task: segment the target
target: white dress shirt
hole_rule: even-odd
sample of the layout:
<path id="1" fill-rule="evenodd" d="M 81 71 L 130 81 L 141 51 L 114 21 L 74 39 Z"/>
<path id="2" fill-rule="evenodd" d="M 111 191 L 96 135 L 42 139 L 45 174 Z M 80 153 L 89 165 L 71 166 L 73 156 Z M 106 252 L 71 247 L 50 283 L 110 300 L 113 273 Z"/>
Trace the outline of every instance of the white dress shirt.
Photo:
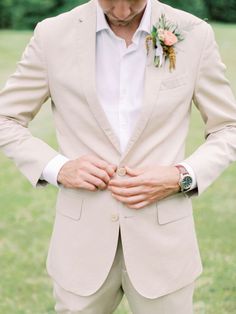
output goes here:
<path id="1" fill-rule="evenodd" d="M 151 25 L 151 1 L 148 0 L 145 11 L 139 26 L 132 38 L 132 43 L 127 47 L 125 40 L 117 36 L 111 29 L 101 8 L 97 2 L 96 58 L 96 78 L 98 98 L 103 109 L 109 121 L 120 141 L 120 151 L 124 151 L 139 117 L 141 110 L 144 88 L 144 80 L 147 55 L 145 43 L 146 36 L 150 33 Z M 58 155 L 48 163 L 44 170 L 41 178 L 52 184 L 58 186 L 57 177 L 61 168 L 69 159 L 61 155 Z M 196 181 L 194 172 L 190 166 L 182 163 L 182 164 L 192 176 L 194 180 L 192 188 L 196 187 Z"/>

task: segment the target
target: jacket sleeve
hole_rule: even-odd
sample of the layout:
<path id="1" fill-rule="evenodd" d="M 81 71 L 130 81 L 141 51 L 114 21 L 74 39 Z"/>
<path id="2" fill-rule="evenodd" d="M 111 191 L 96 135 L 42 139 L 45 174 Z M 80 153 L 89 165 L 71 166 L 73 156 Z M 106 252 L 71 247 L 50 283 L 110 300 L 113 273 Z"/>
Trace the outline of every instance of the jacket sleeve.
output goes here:
<path id="1" fill-rule="evenodd" d="M 211 185 L 216 178 L 225 170 L 230 163 L 236 160 L 236 102 L 228 81 L 225 76 L 225 66 L 222 62 L 219 53 L 212 28 L 207 24 L 207 34 L 198 69 L 193 101 L 200 112 L 205 124 L 205 137 L 206 141 L 190 156 L 184 161 L 192 167 L 196 175 L 198 189 L 194 192 L 200 194 Z M 190 195 L 195 193 L 191 190 Z"/>
<path id="2" fill-rule="evenodd" d="M 40 40 L 40 23 L 34 31 L 34 35 L 26 48 L 14 74 L 9 79 L 0 94 L 0 147 L 6 155 L 13 160 L 19 169 L 29 180 L 34 186 L 47 184 L 43 181 L 40 181 L 40 177 L 47 163 L 59 153 L 57 152 L 44 142 L 31 134 L 28 128 L 29 123 L 37 113 L 43 104 L 50 96 L 46 67 L 43 55 L 43 49 Z"/>

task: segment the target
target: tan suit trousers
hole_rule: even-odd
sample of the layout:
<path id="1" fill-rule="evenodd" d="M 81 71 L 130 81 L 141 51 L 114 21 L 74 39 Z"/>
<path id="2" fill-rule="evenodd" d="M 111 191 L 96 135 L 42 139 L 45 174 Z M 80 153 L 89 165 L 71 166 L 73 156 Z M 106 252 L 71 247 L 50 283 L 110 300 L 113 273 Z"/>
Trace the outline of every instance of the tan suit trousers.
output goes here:
<path id="1" fill-rule="evenodd" d="M 133 314 L 193 314 L 193 301 L 194 283 L 175 292 L 155 299 L 148 299 L 139 294 L 134 288 L 128 277 L 124 261 L 121 239 L 119 236 L 119 240 L 116 255 L 112 267 L 106 280 L 100 289 L 95 294 L 88 296 L 80 296 L 67 291 L 54 282 L 54 297 L 56 301 L 55 310 L 58 314 L 112 314 L 118 306 L 124 294 L 129 302 L 129 305 Z"/>

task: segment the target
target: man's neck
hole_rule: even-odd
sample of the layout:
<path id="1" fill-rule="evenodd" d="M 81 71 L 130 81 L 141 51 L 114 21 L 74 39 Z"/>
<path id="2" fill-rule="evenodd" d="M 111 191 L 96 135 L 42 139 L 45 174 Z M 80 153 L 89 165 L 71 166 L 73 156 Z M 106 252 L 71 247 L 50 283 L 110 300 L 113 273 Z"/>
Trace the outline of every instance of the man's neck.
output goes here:
<path id="1" fill-rule="evenodd" d="M 145 7 L 143 11 L 132 20 L 129 24 L 125 25 L 114 25 L 111 23 L 110 22 L 108 18 L 106 17 L 108 23 L 113 32 L 119 37 L 123 38 L 126 42 L 127 47 L 128 46 L 132 43 L 132 39 L 134 34 L 138 28 L 142 19 L 143 15 L 145 11 L 146 7 Z"/>

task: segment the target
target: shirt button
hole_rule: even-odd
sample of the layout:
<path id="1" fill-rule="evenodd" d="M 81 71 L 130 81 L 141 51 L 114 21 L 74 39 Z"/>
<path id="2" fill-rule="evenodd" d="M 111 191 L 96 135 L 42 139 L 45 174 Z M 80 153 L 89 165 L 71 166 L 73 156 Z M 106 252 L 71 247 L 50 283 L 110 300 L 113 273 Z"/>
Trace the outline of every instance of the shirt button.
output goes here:
<path id="1" fill-rule="evenodd" d="M 111 217 L 112 222 L 115 222 L 119 220 L 119 215 L 117 214 L 112 214 Z"/>
<path id="2" fill-rule="evenodd" d="M 125 168 L 123 167 L 121 167 L 117 169 L 117 174 L 120 176 L 125 176 L 127 172 Z"/>

